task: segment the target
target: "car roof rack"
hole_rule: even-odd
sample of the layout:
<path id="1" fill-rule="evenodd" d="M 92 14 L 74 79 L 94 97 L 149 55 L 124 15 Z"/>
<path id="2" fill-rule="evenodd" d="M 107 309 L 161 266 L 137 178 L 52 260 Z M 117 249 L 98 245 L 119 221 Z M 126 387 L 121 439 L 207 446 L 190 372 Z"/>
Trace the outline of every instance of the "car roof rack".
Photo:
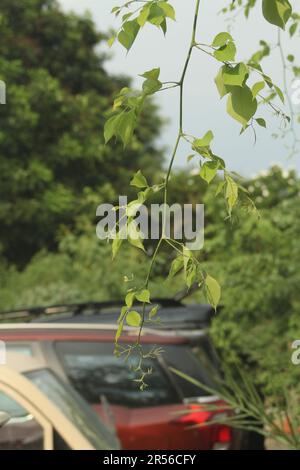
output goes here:
<path id="1" fill-rule="evenodd" d="M 78 303 L 54 304 L 56 305 L 34 307 L 19 309 L 16 310 L 0 311 L 0 322 L 15 321 L 30 321 L 35 320 L 40 317 L 47 317 L 66 314 L 73 316 L 83 315 L 86 312 L 95 311 L 91 314 L 101 314 L 101 311 L 109 308 L 119 308 L 124 305 L 124 301 L 120 300 L 115 301 L 94 301 Z M 179 300 L 166 298 L 152 299 L 152 303 L 158 304 L 162 307 L 179 307 L 183 305 Z"/>

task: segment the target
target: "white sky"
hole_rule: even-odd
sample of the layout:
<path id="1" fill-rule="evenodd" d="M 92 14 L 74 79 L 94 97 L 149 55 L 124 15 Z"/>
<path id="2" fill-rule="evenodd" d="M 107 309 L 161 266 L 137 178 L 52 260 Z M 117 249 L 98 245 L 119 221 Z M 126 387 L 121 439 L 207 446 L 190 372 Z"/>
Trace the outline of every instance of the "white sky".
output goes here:
<path id="1" fill-rule="evenodd" d="M 294 167 L 300 170 L 300 157 L 288 160 L 284 142 L 272 138 L 271 134 L 277 131 L 280 122 L 272 117 L 269 111 L 262 111 L 259 116 L 265 117 L 268 123 L 268 130 L 257 129 L 257 142 L 254 147 L 253 133 L 249 130 L 243 136 L 239 136 L 240 125 L 226 114 L 226 98 L 220 100 L 213 81 L 219 67 L 215 60 L 195 50 L 186 82 L 184 124 L 186 133 L 201 137 L 210 129 L 214 132 L 215 138 L 213 146 L 214 152 L 226 161 L 228 168 L 247 176 L 251 176 L 275 163 L 279 163 L 286 167 Z M 135 78 L 140 74 L 155 67 L 160 67 L 162 80 L 173 81 L 178 79 L 186 54 L 190 39 L 191 24 L 194 7 L 194 0 L 172 0 L 177 14 L 177 22 L 170 24 L 166 38 L 153 27 L 146 27 L 128 55 L 119 43 L 112 47 L 112 59 L 106 63 L 107 70 L 113 73 L 125 74 Z M 264 39 L 275 44 L 277 40 L 277 29 L 268 24 L 262 17 L 261 10 L 257 7 L 247 22 L 242 15 L 238 16 L 231 32 L 238 46 L 238 60 L 248 59 L 258 48 L 259 39 Z M 59 0 L 64 9 L 82 13 L 90 11 L 98 29 L 104 31 L 118 27 L 118 23 L 110 12 L 113 6 L 124 3 L 117 0 Z M 197 41 L 210 44 L 216 34 L 227 29 L 228 25 L 224 16 L 218 13 L 222 7 L 228 4 L 228 0 L 202 0 Z M 177 134 L 177 125 L 178 107 L 177 90 L 159 93 L 157 100 L 161 109 L 161 115 L 169 120 L 169 124 L 164 129 L 161 140 L 162 145 L 171 148 Z M 264 69 L 278 85 L 282 86 L 282 70 L 278 51 L 272 59 L 264 61 Z M 192 152 L 183 145 L 179 150 L 176 162 L 177 166 L 186 165 L 186 157 Z M 297 51 L 299 62 L 299 35 L 291 44 L 286 42 L 288 53 Z M 140 83 L 138 77 L 134 83 L 138 87 Z M 290 1 L 295 7 L 299 0 Z M 108 47 L 104 46 L 108 53 Z"/>

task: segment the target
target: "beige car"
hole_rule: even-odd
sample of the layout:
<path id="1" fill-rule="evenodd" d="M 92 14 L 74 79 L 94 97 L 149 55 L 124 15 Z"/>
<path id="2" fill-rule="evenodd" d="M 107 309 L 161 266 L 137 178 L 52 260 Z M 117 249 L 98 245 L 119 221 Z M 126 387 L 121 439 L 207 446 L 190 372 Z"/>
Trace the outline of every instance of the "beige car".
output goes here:
<path id="1" fill-rule="evenodd" d="M 32 358 L 16 353 L 7 353 L 7 361 L 5 365 L 0 365 L 0 415 L 2 423 L 0 427 L 0 450 L 99 450 L 118 449 L 119 445 L 114 433 L 108 430 L 87 404 L 69 385 L 64 383 L 51 371 L 41 363 Z"/>

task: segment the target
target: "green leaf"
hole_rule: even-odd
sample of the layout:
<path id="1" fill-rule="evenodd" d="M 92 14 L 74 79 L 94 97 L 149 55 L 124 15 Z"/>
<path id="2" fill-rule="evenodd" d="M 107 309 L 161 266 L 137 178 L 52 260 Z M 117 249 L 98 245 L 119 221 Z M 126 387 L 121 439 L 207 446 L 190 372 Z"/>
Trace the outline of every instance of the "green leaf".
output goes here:
<path id="1" fill-rule="evenodd" d="M 168 277 L 171 279 L 172 278 L 184 267 L 184 260 L 183 256 L 178 256 L 180 257 L 175 258 L 172 263 L 171 266 Z"/>
<path id="2" fill-rule="evenodd" d="M 115 35 L 114 37 L 113 35 L 112 37 L 108 39 L 107 43 L 109 47 L 113 47 L 112 46 L 114 43 L 116 39 Z"/>
<path id="3" fill-rule="evenodd" d="M 143 77 L 147 79 L 156 80 L 158 80 L 160 73 L 160 68 L 155 68 L 148 71 L 146 72 L 141 75 Z"/>
<path id="4" fill-rule="evenodd" d="M 127 146 L 131 139 L 135 128 L 137 124 L 136 116 L 134 110 L 130 110 L 132 111 L 124 112 L 124 111 L 118 114 L 111 117 L 105 124 L 104 129 L 104 133 L 105 143 L 109 142 L 113 136 L 120 137 L 125 147 Z"/>
<path id="5" fill-rule="evenodd" d="M 167 29 L 167 23 L 165 18 L 162 23 L 160 25 L 161 30 L 163 31 L 164 35 L 166 35 Z"/>
<path id="6" fill-rule="evenodd" d="M 148 289 L 144 289 L 136 293 L 136 295 L 135 295 L 137 300 L 144 303 L 150 303 L 150 293 Z"/>
<path id="7" fill-rule="evenodd" d="M 123 306 L 121 309 L 121 311 L 118 319 L 118 323 L 123 322 L 124 318 L 128 311 L 128 307 L 127 306 Z"/>
<path id="8" fill-rule="evenodd" d="M 219 303 L 221 296 L 221 288 L 219 284 L 214 278 L 207 274 L 205 278 L 205 292 L 207 300 L 212 307 L 216 310 L 217 307 Z"/>
<path id="9" fill-rule="evenodd" d="M 131 12 L 127 13 L 122 16 L 122 21 L 125 22 L 134 14 Z"/>
<path id="10" fill-rule="evenodd" d="M 137 16 L 137 21 L 140 27 L 143 27 L 146 23 L 150 13 L 150 5 L 145 5 L 142 9 L 138 17 Z"/>
<path id="11" fill-rule="evenodd" d="M 255 119 L 259 126 L 266 128 L 267 127 L 265 119 L 261 118 L 257 118 Z"/>
<path id="12" fill-rule="evenodd" d="M 165 1 L 161 2 L 159 2 L 159 6 L 164 12 L 166 17 L 167 17 L 175 21 L 176 17 L 175 11 L 172 5 Z"/>
<path id="13" fill-rule="evenodd" d="M 199 153 L 202 157 L 207 158 L 212 158 L 213 156 L 212 152 L 210 148 L 210 144 L 214 137 L 212 131 L 208 131 L 202 139 L 195 139 L 192 146 L 192 149 Z"/>
<path id="14" fill-rule="evenodd" d="M 117 135 L 117 130 L 120 118 L 120 114 L 113 116 L 109 119 L 106 122 L 104 128 L 104 135 L 105 143 L 108 143 L 111 139 L 112 137 Z"/>
<path id="15" fill-rule="evenodd" d="M 130 326 L 135 327 L 139 327 L 141 324 L 141 316 L 138 312 L 134 311 L 132 311 L 128 313 L 126 317 L 126 323 Z"/>
<path id="16" fill-rule="evenodd" d="M 130 185 L 138 188 L 144 188 L 148 187 L 148 184 L 146 179 L 142 173 L 141 170 L 138 170 L 138 171 L 134 176 L 130 183 Z"/>
<path id="17" fill-rule="evenodd" d="M 194 140 L 193 145 L 194 148 L 197 148 L 208 147 L 212 141 L 214 137 L 214 136 L 211 130 L 210 130 L 200 139 L 198 139 Z"/>
<path id="18" fill-rule="evenodd" d="M 245 127 L 251 118 L 253 117 L 257 110 L 257 102 L 256 98 L 253 99 L 252 93 L 248 85 L 243 87 L 233 87 L 232 91 L 228 98 L 227 105 L 227 111 L 230 116 L 239 122 Z"/>
<path id="19" fill-rule="evenodd" d="M 273 86 L 273 83 L 271 78 L 268 76 L 264 74 L 263 73 L 263 77 L 265 81 L 269 87 L 270 88 L 274 87 Z"/>
<path id="20" fill-rule="evenodd" d="M 221 98 L 222 98 L 231 91 L 231 86 L 228 86 L 224 84 L 224 80 L 223 76 L 224 72 L 225 71 L 227 66 L 225 66 L 225 65 L 221 67 L 215 79 L 215 83 L 216 85 Z"/>
<path id="21" fill-rule="evenodd" d="M 133 246 L 140 249 L 145 252 L 145 249 L 142 241 L 141 238 L 132 238 L 129 234 L 128 239 L 129 243 Z"/>
<path id="22" fill-rule="evenodd" d="M 212 43 L 212 47 L 221 47 L 225 45 L 229 42 L 233 42 L 233 39 L 231 35 L 227 32 L 221 32 L 215 37 Z"/>
<path id="23" fill-rule="evenodd" d="M 129 143 L 130 142 L 133 135 L 134 130 L 137 124 L 137 119 L 134 110 L 130 110 L 132 111 L 124 112 L 120 114 L 118 123 L 117 128 L 117 134 L 121 139 L 123 142 L 125 148 Z"/>
<path id="24" fill-rule="evenodd" d="M 215 194 L 216 194 L 217 197 L 222 191 L 226 183 L 225 181 L 222 181 L 218 183 L 217 189 Z"/>
<path id="25" fill-rule="evenodd" d="M 255 99 L 256 97 L 261 90 L 264 89 L 265 86 L 265 82 L 263 81 L 262 81 L 255 83 L 252 87 L 252 94 Z"/>
<path id="26" fill-rule="evenodd" d="M 262 0 L 262 6 L 263 14 L 266 20 L 270 23 L 284 29 L 287 22 L 291 16 L 292 12 L 292 8 L 290 2 L 287 0 Z"/>
<path id="27" fill-rule="evenodd" d="M 190 250 L 185 246 L 183 248 L 183 258 L 184 264 L 185 276 L 187 273 L 187 271 L 189 263 L 192 257 L 192 254 Z"/>
<path id="28" fill-rule="evenodd" d="M 230 216 L 232 211 L 232 210 L 236 203 L 238 199 L 238 186 L 236 182 L 231 177 L 227 175 L 226 178 L 226 186 L 225 197 L 227 201 L 229 213 Z"/>
<path id="29" fill-rule="evenodd" d="M 112 246 L 112 255 L 113 259 L 115 258 L 124 240 L 122 237 L 121 239 L 119 233 L 117 233 L 116 236 L 117 237 L 113 239 Z"/>
<path id="30" fill-rule="evenodd" d="M 125 298 L 125 302 L 127 307 L 131 308 L 133 304 L 133 302 L 135 298 L 135 292 L 133 291 L 129 292 L 128 292 Z"/>
<path id="31" fill-rule="evenodd" d="M 200 177 L 204 180 L 209 184 L 214 178 L 216 175 L 219 168 L 219 162 L 217 161 L 212 161 L 208 162 L 205 162 L 202 166 L 200 172 Z"/>
<path id="32" fill-rule="evenodd" d="M 164 10 L 161 8 L 160 7 L 158 3 L 152 3 L 148 20 L 150 23 L 156 26 L 160 27 L 161 25 L 165 20 L 165 15 L 166 17 Z"/>
<path id="33" fill-rule="evenodd" d="M 276 93 L 279 97 L 283 104 L 284 104 L 285 100 L 284 95 L 282 91 L 278 86 L 274 85 L 274 90 L 275 88 Z"/>
<path id="34" fill-rule="evenodd" d="M 197 272 L 197 268 L 195 264 L 196 263 L 190 262 L 187 267 L 186 272 L 186 274 L 185 278 L 187 287 L 190 288 L 195 280 L 196 280 Z"/>
<path id="35" fill-rule="evenodd" d="M 147 78 L 146 79 L 143 84 L 143 91 L 147 94 L 153 94 L 162 88 L 162 84 L 160 80 L 158 80 L 158 78 L 160 74 L 160 68 L 156 68 L 142 74 L 141 76 L 145 78 Z"/>
<path id="36" fill-rule="evenodd" d="M 123 327 L 123 322 L 120 322 L 118 326 L 118 327 L 115 337 L 115 342 L 117 343 L 122 333 Z"/>
<path id="37" fill-rule="evenodd" d="M 236 52 L 236 48 L 235 44 L 231 41 L 225 45 L 221 47 L 213 53 L 214 57 L 219 61 L 223 62 L 232 61 L 235 59 Z"/>
<path id="38" fill-rule="evenodd" d="M 297 29 L 298 25 L 297 23 L 293 23 L 290 27 L 289 29 L 289 33 L 291 37 L 293 37 Z"/>
<path id="39" fill-rule="evenodd" d="M 157 315 L 159 306 L 157 305 L 155 306 L 150 310 L 149 314 L 149 318 L 151 319 Z"/>
<path id="40" fill-rule="evenodd" d="M 223 81 L 224 85 L 241 86 L 243 86 L 245 82 L 249 75 L 248 67 L 243 63 L 238 63 L 235 67 L 231 67 L 227 65 L 222 69 L 223 77 Z"/>
<path id="41" fill-rule="evenodd" d="M 123 24 L 123 28 L 119 34 L 118 37 L 119 42 L 128 50 L 131 48 L 135 40 L 140 29 L 140 26 L 136 20 L 131 20 L 133 21 L 128 21 Z"/>

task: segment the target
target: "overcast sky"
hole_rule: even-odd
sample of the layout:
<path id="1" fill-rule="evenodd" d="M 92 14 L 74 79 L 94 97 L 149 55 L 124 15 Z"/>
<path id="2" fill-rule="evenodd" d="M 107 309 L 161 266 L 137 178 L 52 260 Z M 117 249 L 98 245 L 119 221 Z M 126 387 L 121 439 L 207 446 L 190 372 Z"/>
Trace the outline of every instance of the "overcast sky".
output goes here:
<path id="1" fill-rule="evenodd" d="M 184 119 L 186 132 L 201 137 L 211 128 L 215 136 L 213 151 L 227 161 L 227 167 L 249 177 L 277 162 L 286 167 L 294 167 L 300 170 L 300 157 L 288 161 L 284 142 L 276 140 L 271 136 L 278 128 L 280 122 L 272 117 L 269 111 L 262 111 L 259 116 L 265 117 L 268 123 L 268 130 L 258 129 L 256 146 L 251 130 L 239 137 L 240 125 L 226 114 L 226 98 L 220 100 L 213 81 L 218 69 L 218 64 L 214 60 L 195 50 L 186 82 Z M 126 74 L 134 78 L 145 71 L 157 67 L 161 68 L 162 81 L 172 81 L 177 80 L 185 58 L 190 39 L 190 32 L 195 0 L 172 0 L 177 13 L 177 21 L 169 25 L 169 31 L 166 38 L 154 28 L 146 27 L 127 56 L 121 45 L 115 44 L 112 49 L 112 59 L 106 63 L 107 71 Z M 242 15 L 237 17 L 231 31 L 238 45 L 238 60 L 245 60 L 258 49 L 259 40 L 263 39 L 277 43 L 277 29 L 266 23 L 258 7 L 247 22 Z M 59 0 L 64 9 L 82 13 L 90 11 L 98 29 L 104 31 L 118 27 L 118 23 L 110 13 L 113 6 L 121 4 L 119 0 Z M 225 0 L 203 0 L 199 19 L 198 42 L 210 43 L 216 34 L 228 28 L 227 18 L 217 12 L 229 2 Z M 177 134 L 178 96 L 175 90 L 159 93 L 157 100 L 160 106 L 162 116 L 168 118 L 169 123 L 164 130 L 160 143 L 171 148 Z M 275 83 L 282 85 L 282 69 L 279 55 L 276 51 L 271 60 L 265 60 L 264 65 L 266 73 L 272 77 Z M 190 153 L 189 149 L 183 145 L 179 150 L 176 166 L 186 165 L 186 158 Z M 287 51 L 295 53 L 299 36 L 291 44 L 286 41 Z M 135 85 L 139 87 L 139 79 L 135 79 Z M 299 47 L 297 54 L 300 61 Z M 291 2 L 296 6 L 297 0 Z"/>

